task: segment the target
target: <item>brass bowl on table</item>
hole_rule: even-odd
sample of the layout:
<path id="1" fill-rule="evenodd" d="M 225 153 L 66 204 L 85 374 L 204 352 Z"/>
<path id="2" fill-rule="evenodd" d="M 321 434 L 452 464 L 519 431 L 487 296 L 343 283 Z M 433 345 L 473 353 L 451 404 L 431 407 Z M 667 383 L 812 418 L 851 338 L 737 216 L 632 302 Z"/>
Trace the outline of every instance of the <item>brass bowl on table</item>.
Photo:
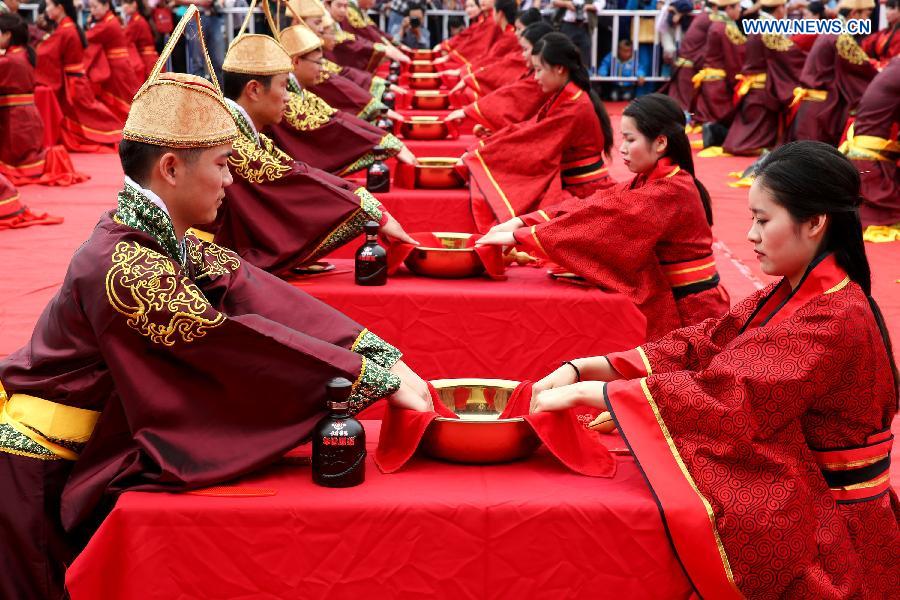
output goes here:
<path id="1" fill-rule="evenodd" d="M 436 52 L 430 49 L 409 49 L 404 51 L 405 54 L 415 61 L 432 61 L 440 56 L 441 52 Z"/>
<path id="2" fill-rule="evenodd" d="M 412 89 L 425 90 L 435 90 L 439 89 L 442 83 L 441 76 L 436 73 L 412 73 L 410 76 L 409 84 Z"/>
<path id="3" fill-rule="evenodd" d="M 471 277 L 484 273 L 484 266 L 472 247 L 467 248 L 466 243 L 473 234 L 464 233 L 435 232 L 434 235 L 441 241 L 441 247 L 416 246 L 403 262 L 410 271 L 419 275 L 437 278 L 445 278 L 449 279 Z"/>
<path id="4" fill-rule="evenodd" d="M 523 417 L 503 419 L 499 418 L 518 382 L 494 379 L 445 379 L 432 382 L 445 406 L 458 415 L 460 419 L 439 417 L 432 422 L 423 438 L 422 449 L 433 458 L 454 462 L 472 464 L 486 464 L 507 462 L 528 458 L 541 443 Z M 457 409 L 457 400 L 465 398 L 465 408 Z"/>
<path id="5" fill-rule="evenodd" d="M 435 73 L 437 70 L 435 66 L 430 60 L 414 60 L 410 63 L 409 68 L 411 73 Z"/>
<path id="6" fill-rule="evenodd" d="M 419 159 L 415 167 L 415 187 L 426 189 L 449 189 L 462 187 L 466 183 L 457 171 L 456 166 L 458 159 L 450 157 L 428 157 Z"/>
<path id="7" fill-rule="evenodd" d="M 415 92 L 412 98 L 412 108 L 416 110 L 445 110 L 449 108 L 450 104 L 449 96 L 436 90 L 421 90 Z"/>
<path id="8" fill-rule="evenodd" d="M 413 116 L 408 118 L 400 124 L 400 131 L 402 136 L 407 139 L 418 140 L 438 140 L 446 138 L 449 134 L 449 129 L 446 123 L 436 116 Z"/>

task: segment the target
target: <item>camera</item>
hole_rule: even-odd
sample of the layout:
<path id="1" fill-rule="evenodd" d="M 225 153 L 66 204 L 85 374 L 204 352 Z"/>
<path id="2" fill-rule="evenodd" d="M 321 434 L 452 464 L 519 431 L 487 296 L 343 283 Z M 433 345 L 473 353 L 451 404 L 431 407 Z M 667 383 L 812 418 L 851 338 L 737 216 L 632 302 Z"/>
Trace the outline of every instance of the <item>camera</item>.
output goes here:
<path id="1" fill-rule="evenodd" d="M 409 21 L 410 27 L 416 29 L 420 28 L 422 24 L 421 19 L 420 17 L 410 17 Z"/>

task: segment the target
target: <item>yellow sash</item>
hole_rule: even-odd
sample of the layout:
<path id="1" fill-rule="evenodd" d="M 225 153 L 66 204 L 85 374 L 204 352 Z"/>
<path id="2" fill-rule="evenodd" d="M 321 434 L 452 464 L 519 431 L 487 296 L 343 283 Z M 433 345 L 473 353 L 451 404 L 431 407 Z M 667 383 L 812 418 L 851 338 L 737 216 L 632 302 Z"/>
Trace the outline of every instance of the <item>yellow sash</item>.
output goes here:
<path id="1" fill-rule="evenodd" d="M 0 424 L 5 424 L 62 459 L 77 460 L 78 453 L 56 442 L 79 444 L 87 443 L 101 412 L 76 408 L 25 394 L 13 394 L 9 399 L 0 384 Z"/>
<path id="2" fill-rule="evenodd" d="M 694 75 L 691 80 L 695 89 L 700 87 L 704 81 L 713 81 L 722 80 L 727 77 L 727 73 L 723 69 L 703 68 Z"/>
<path id="3" fill-rule="evenodd" d="M 736 79 L 739 83 L 735 91 L 736 97 L 741 98 L 747 94 L 751 89 L 763 89 L 766 83 L 767 75 L 766 73 L 757 73 L 753 74 L 739 74 L 735 76 Z"/>
<path id="4" fill-rule="evenodd" d="M 793 91 L 794 97 L 789 107 L 794 107 L 804 100 L 808 101 L 823 102 L 827 100 L 828 91 L 824 90 L 818 90 L 799 87 L 795 87 Z"/>
<path id="5" fill-rule="evenodd" d="M 865 135 L 856 136 L 854 133 L 854 128 L 852 124 L 848 129 L 846 140 L 838 149 L 851 159 L 874 160 L 892 162 L 896 160 L 896 157 L 887 156 L 887 153 L 897 154 L 900 153 L 900 144 L 899 142 L 875 136 Z"/>

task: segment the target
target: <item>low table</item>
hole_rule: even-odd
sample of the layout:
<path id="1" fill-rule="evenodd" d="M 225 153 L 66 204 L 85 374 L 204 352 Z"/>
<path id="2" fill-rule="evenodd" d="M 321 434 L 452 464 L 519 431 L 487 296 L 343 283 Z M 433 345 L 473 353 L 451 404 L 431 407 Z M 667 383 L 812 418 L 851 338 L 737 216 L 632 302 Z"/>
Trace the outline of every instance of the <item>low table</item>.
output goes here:
<path id="1" fill-rule="evenodd" d="M 618 471 L 613 479 L 589 478 L 569 472 L 542 448 L 528 461 L 496 466 L 459 466 L 417 458 L 397 474 L 383 475 L 371 459 L 380 429 L 379 421 L 365 421 L 369 452 L 365 484 L 349 489 L 325 489 L 312 484 L 309 466 L 274 466 L 232 484 L 274 495 L 241 497 L 126 492 L 68 572 L 67 582 L 73 600 L 115 599 L 232 598 L 275 599 L 423 598 L 452 599 L 666 598 L 674 600 L 691 597 L 691 586 L 672 551 L 653 497 L 630 456 L 617 456 Z"/>

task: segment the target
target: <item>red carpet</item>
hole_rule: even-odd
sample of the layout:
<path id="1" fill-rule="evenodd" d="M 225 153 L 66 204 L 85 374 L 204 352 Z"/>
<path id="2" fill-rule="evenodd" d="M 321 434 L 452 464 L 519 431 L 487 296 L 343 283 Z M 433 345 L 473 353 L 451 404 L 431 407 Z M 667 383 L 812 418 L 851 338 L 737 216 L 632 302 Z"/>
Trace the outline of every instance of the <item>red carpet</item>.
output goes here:
<path id="1" fill-rule="evenodd" d="M 66 219 L 62 225 L 33 227 L 0 232 L 0 358 L 26 343 L 41 311 L 62 281 L 69 259 L 76 248 L 87 238 L 102 212 L 115 207 L 115 198 L 122 185 L 122 174 L 117 156 L 74 154 L 73 161 L 78 170 L 91 175 L 91 181 L 68 188 L 29 186 L 19 188 L 21 200 L 35 210 L 62 216 Z M 716 249 L 720 274 L 734 302 L 771 280 L 759 270 L 752 247 L 744 238 L 751 221 L 746 207 L 747 189 L 728 187 L 728 172 L 745 170 L 752 158 L 695 158 L 698 177 L 709 189 L 713 200 L 716 221 L 714 231 L 719 241 Z M 897 349 L 900 345 L 900 265 L 897 259 L 900 242 L 885 244 L 866 244 L 873 273 L 873 294 L 880 303 Z M 626 179 L 629 175 L 617 153 L 610 170 L 617 180 Z M 623 105 L 607 105 L 616 131 Z M 899 470 L 894 477 L 895 487 L 900 480 Z"/>

